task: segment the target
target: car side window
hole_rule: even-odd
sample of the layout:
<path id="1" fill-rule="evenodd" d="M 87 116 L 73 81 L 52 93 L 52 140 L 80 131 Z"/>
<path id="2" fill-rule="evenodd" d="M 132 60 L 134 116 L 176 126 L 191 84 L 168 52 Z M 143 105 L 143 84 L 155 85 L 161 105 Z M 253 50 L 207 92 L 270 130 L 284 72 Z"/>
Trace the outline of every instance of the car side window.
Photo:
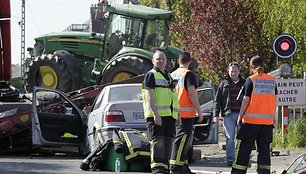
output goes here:
<path id="1" fill-rule="evenodd" d="M 202 105 L 214 99 L 214 93 L 212 89 L 205 89 L 203 90 L 199 90 L 198 92 L 198 96 L 199 104 Z"/>
<path id="2" fill-rule="evenodd" d="M 104 90 L 99 94 L 98 98 L 97 98 L 92 111 L 98 109 L 99 108 L 101 104 L 105 94 L 105 90 Z"/>

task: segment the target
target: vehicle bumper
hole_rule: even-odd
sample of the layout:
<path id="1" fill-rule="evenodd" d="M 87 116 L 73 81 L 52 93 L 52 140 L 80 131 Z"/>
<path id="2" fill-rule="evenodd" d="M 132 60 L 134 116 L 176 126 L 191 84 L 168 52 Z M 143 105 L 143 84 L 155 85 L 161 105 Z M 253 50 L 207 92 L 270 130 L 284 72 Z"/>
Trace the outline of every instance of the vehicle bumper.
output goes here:
<path id="1" fill-rule="evenodd" d="M 98 130 L 96 131 L 98 131 L 98 135 L 101 143 L 103 143 L 107 141 L 108 140 L 113 138 L 113 130 L 116 129 L 135 129 L 146 132 L 146 128 L 145 127 L 131 128 L 127 128 L 116 126 L 113 126 L 109 127 L 104 127 Z"/>

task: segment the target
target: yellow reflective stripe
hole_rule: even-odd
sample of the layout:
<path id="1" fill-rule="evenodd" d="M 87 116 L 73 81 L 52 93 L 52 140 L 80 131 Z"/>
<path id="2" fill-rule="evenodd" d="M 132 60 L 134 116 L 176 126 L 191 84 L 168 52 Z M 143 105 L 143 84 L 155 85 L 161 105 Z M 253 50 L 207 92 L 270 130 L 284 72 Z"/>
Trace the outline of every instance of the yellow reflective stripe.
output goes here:
<path id="1" fill-rule="evenodd" d="M 170 162 L 170 164 L 174 165 L 178 165 L 182 166 L 186 163 L 180 161 L 172 160 L 168 161 Z"/>
<path id="2" fill-rule="evenodd" d="M 117 139 L 117 141 L 113 140 L 114 144 L 123 144 L 123 142 L 122 141 L 118 141 Z"/>
<path id="3" fill-rule="evenodd" d="M 158 167 L 162 167 L 166 169 L 168 169 L 168 165 L 163 163 L 151 163 L 151 168 Z"/>
<path id="4" fill-rule="evenodd" d="M 187 136 L 187 134 L 184 134 L 180 143 L 176 158 L 176 161 L 180 161 L 180 157 L 181 157 L 184 146 Z"/>
<path id="5" fill-rule="evenodd" d="M 144 151 L 138 151 L 136 152 L 143 156 L 150 156 L 151 155 L 150 152 Z"/>
<path id="6" fill-rule="evenodd" d="M 151 146 L 152 144 L 151 148 L 150 153 L 151 151 L 151 164 L 154 164 L 155 163 L 154 158 L 154 147 L 156 143 L 157 142 L 151 141 L 150 142 Z"/>
<path id="7" fill-rule="evenodd" d="M 247 166 L 237 165 L 239 164 L 233 163 L 232 168 L 238 169 L 241 170 L 247 170 Z"/>
<path id="8" fill-rule="evenodd" d="M 233 164 L 232 163 L 232 168 L 233 168 L 241 170 L 247 170 L 247 166 L 238 165 L 236 162 L 237 162 L 237 158 L 239 154 L 238 155 L 241 143 L 241 140 L 238 139 L 237 145 L 237 149 L 235 155 L 235 160 Z"/>
<path id="9" fill-rule="evenodd" d="M 269 165 L 258 165 L 258 169 L 262 169 L 271 170 L 271 166 Z"/>
<path id="10" fill-rule="evenodd" d="M 135 155 L 134 151 L 133 151 L 131 143 L 128 137 L 127 133 L 122 131 L 123 136 L 125 139 L 128 149 L 130 153 L 130 155 L 128 155 L 125 157 L 126 159 L 127 160 L 131 158 L 137 156 L 137 154 Z M 130 157 L 131 155 L 132 157 Z"/>
<path id="11" fill-rule="evenodd" d="M 180 161 L 180 160 L 184 146 L 185 142 L 186 142 L 187 134 L 184 134 L 182 138 L 177 152 L 176 159 L 174 160 L 170 160 L 170 164 L 180 165 L 184 165 L 185 163 L 185 161 Z"/>
<path id="12" fill-rule="evenodd" d="M 137 156 L 138 155 L 146 156 L 150 156 L 150 152 L 144 151 L 136 151 L 135 153 L 127 155 L 125 158 L 127 160 L 128 160 L 132 158 Z"/>
<path id="13" fill-rule="evenodd" d="M 154 156 L 155 152 L 154 151 L 154 147 L 156 143 L 157 142 L 151 141 L 149 142 L 152 144 L 151 149 L 151 168 L 158 167 L 165 167 L 163 168 L 168 169 L 168 165 L 164 163 L 156 163 L 154 160 Z"/>
<path id="14" fill-rule="evenodd" d="M 85 159 L 82 161 L 82 163 L 89 164 L 89 160 Z"/>
<path id="15" fill-rule="evenodd" d="M 141 155 L 146 156 L 150 156 L 150 152 L 142 151 L 138 151 L 134 152 L 132 146 L 131 142 L 130 141 L 126 132 L 122 132 L 123 135 L 126 141 L 126 143 L 128 147 L 130 154 L 126 156 L 125 157 L 126 160 L 128 160 L 140 154 Z"/>

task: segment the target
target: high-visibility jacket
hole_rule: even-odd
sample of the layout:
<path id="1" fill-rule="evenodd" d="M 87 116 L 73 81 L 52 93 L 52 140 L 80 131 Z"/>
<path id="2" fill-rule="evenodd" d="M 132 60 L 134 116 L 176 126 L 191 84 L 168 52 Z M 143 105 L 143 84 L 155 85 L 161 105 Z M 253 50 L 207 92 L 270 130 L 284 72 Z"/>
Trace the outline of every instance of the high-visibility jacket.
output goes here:
<path id="1" fill-rule="evenodd" d="M 177 94 L 175 91 L 170 88 L 170 84 L 171 84 L 173 80 L 172 80 L 171 76 L 169 76 L 170 82 L 167 81 L 162 74 L 154 69 L 151 69 L 153 70 L 149 70 L 154 74 L 155 82 L 155 87 L 153 91 L 153 95 L 155 103 L 157 107 L 158 114 L 162 117 L 167 116 L 171 116 L 176 119 L 177 119 L 179 110 L 179 106 Z M 144 112 L 145 118 L 152 117 L 154 116 L 149 104 L 149 101 L 145 93 L 146 90 L 143 83 L 142 85 L 143 103 Z"/>
<path id="2" fill-rule="evenodd" d="M 267 74 L 261 74 L 263 75 L 256 74 L 249 77 L 252 80 L 253 84 L 253 90 L 251 96 L 250 102 L 246 109 L 246 110 L 242 118 L 242 122 L 252 124 L 254 124 L 271 125 L 275 122 L 273 118 L 275 114 L 276 102 L 276 98 L 275 91 L 276 85 L 275 78 Z"/>
<path id="3" fill-rule="evenodd" d="M 186 68 L 178 68 L 178 69 L 171 73 L 172 78 L 178 80 L 178 83 L 176 87 L 176 90 L 178 94 L 178 98 L 180 107 L 180 117 L 183 118 L 192 118 L 195 116 L 196 112 L 196 110 L 189 96 L 188 92 L 184 87 L 185 75 L 186 77 L 187 72 L 191 71 L 190 70 Z"/>

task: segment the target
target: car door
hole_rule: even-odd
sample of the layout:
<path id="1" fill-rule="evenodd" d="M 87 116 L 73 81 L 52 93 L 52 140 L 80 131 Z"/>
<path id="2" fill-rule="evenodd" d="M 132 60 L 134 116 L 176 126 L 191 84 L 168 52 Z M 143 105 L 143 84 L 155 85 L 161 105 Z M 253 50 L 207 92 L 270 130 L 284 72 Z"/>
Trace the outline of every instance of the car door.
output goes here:
<path id="1" fill-rule="evenodd" d="M 79 147 L 85 154 L 88 149 L 86 146 L 87 142 L 86 129 L 87 128 L 86 115 L 63 93 L 54 89 L 48 89 L 39 87 L 35 87 L 33 94 L 33 101 L 32 108 L 33 106 L 32 129 L 32 141 L 33 145 L 42 146 L 57 146 L 55 147 L 70 146 Z"/>
<path id="2" fill-rule="evenodd" d="M 212 87 L 203 87 L 205 88 L 200 88 L 197 90 L 199 103 L 200 104 L 203 115 L 203 121 L 201 123 L 197 123 L 198 117 L 195 118 L 194 127 L 195 128 L 194 133 L 194 144 L 213 144 L 218 143 L 218 120 L 214 120 L 213 117 L 213 113 L 214 103 L 215 93 Z"/>

